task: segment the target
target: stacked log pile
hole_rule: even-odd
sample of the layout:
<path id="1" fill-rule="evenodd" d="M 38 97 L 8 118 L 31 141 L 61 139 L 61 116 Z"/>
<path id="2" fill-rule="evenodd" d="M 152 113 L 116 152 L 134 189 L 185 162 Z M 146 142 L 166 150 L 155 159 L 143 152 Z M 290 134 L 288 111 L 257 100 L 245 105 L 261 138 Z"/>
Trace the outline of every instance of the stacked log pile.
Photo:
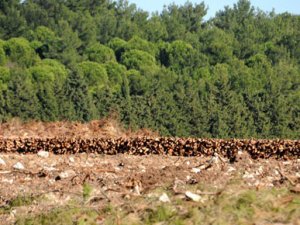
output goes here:
<path id="1" fill-rule="evenodd" d="M 39 152 L 40 150 L 47 151 L 58 154 L 92 153 L 113 155 L 117 154 L 146 155 L 157 154 L 175 156 L 211 156 L 217 153 L 222 156 L 234 161 L 237 156 L 239 151 L 246 151 L 254 158 L 300 159 L 300 140 L 245 140 L 235 139 L 225 140 L 217 139 L 167 138 L 163 137 L 159 138 L 144 138 L 132 138 L 126 139 L 122 138 L 116 139 L 95 138 L 91 139 L 69 138 L 53 138 L 43 139 L 38 138 L 0 139 L 0 152 L 5 153 L 17 152 L 26 154 Z"/>

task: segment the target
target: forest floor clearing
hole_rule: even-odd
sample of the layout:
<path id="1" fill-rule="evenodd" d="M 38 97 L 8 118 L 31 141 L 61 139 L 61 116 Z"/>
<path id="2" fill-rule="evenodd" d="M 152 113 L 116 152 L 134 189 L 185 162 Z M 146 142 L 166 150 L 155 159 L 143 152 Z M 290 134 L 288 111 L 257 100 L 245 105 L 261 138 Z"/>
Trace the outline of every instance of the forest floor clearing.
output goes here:
<path id="1" fill-rule="evenodd" d="M 0 224 L 161 224 L 296 224 L 300 224 L 300 159 L 286 161 L 271 159 L 260 159 L 254 160 L 246 153 L 239 153 L 236 163 L 231 163 L 226 159 L 217 156 L 211 157 L 173 157 L 161 155 L 135 156 L 118 154 L 113 156 L 94 154 L 55 155 L 47 152 L 40 152 L 36 154 L 0 153 Z"/>

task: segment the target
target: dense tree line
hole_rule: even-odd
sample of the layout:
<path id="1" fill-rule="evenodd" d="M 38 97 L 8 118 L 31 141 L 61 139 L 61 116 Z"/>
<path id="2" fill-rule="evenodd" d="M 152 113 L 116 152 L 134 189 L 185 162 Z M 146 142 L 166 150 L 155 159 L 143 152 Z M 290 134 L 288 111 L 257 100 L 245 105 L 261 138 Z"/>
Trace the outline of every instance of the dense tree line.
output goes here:
<path id="1" fill-rule="evenodd" d="M 226 7 L 209 20 L 204 21 L 207 9 L 204 3 L 194 4 L 188 2 L 181 6 L 172 4 L 164 8 L 162 12 L 150 15 L 124 0 L 114 1 L 106 0 L 1 0 L 0 8 L 0 121 L 6 121 L 14 117 L 19 117 L 25 120 L 34 119 L 46 121 L 66 120 L 87 121 L 103 117 L 116 112 L 124 124 L 133 129 L 144 127 L 159 131 L 164 135 L 212 137 L 221 137 L 300 138 L 300 16 L 287 13 L 279 14 L 273 12 L 267 13 L 253 7 L 249 0 L 240 0 L 232 7 Z"/>

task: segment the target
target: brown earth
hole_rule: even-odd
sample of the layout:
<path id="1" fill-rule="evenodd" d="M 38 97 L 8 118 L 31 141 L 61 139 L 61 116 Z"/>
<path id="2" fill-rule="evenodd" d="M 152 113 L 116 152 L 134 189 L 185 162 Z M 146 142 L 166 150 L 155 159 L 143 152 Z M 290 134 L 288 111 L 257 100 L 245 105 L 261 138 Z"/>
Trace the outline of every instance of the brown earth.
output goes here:
<path id="1" fill-rule="evenodd" d="M 240 153 L 236 162 L 232 164 L 226 159 L 219 157 L 189 157 L 191 158 L 160 156 L 141 156 L 119 155 L 112 156 L 93 154 L 55 155 L 50 153 L 48 157 L 35 154 L 24 155 L 20 154 L 1 154 L 0 158 L 6 163 L 0 166 L 0 209 L 6 207 L 16 198 L 29 196 L 33 199 L 43 199 L 43 201 L 34 200 L 30 205 L 14 207 L 9 213 L 0 213 L 0 224 L 11 224 L 20 216 L 35 215 L 57 207 L 66 205 L 73 199 L 81 201 L 83 184 L 88 183 L 94 190 L 88 201 L 89 207 L 101 208 L 111 204 L 117 207 L 127 205 L 129 200 L 140 197 L 152 195 L 159 187 L 171 192 L 181 198 L 187 190 L 191 190 L 199 194 L 217 194 L 226 188 L 227 184 L 237 179 L 241 179 L 240 189 L 247 188 L 258 190 L 285 187 L 294 188 L 296 192 L 300 192 L 299 188 L 300 180 L 300 160 L 278 161 L 274 159 L 264 160 L 252 160 L 247 153 Z M 25 167 L 20 169 L 14 168 L 17 163 L 21 163 Z"/>
<path id="2" fill-rule="evenodd" d="M 196 209 L 203 210 L 204 221 L 208 224 L 232 224 L 240 217 L 247 219 L 234 224 L 300 224 L 300 210 L 296 208 L 300 201 L 300 176 L 299 141 L 283 140 L 276 140 L 272 141 L 262 140 L 258 142 L 253 141 L 253 150 L 260 148 L 260 144 L 269 151 L 282 152 L 281 142 L 288 149 L 291 145 L 298 153 L 291 157 L 284 160 L 273 157 L 260 158 L 251 156 L 248 151 L 242 151 L 234 147 L 234 160 L 226 154 L 201 154 L 197 157 L 193 156 L 189 157 L 161 155 L 127 155 L 116 152 L 112 155 L 99 154 L 95 153 L 58 154 L 40 151 L 45 149 L 36 149 L 31 146 L 27 148 L 34 151 L 4 151 L 0 152 L 0 224 L 13 224 L 21 218 L 33 217 L 57 208 L 68 208 L 77 207 L 97 210 L 106 209 L 98 214 L 93 223 L 81 223 L 84 224 L 123 224 L 116 212 L 116 219 L 109 223 L 109 218 L 113 212 L 106 211 L 109 206 L 127 212 L 123 219 L 130 221 L 128 216 L 140 217 L 141 222 L 128 224 L 144 224 L 143 213 L 150 214 L 159 206 L 155 202 L 161 202 L 161 195 L 166 192 L 172 205 L 176 205 L 176 215 L 190 216 L 191 212 L 186 212 L 189 207 L 192 212 Z M 14 120 L 8 123 L 0 124 L 0 140 L 18 140 L 16 146 L 21 141 L 34 139 L 43 140 L 56 138 L 82 140 L 95 139 L 116 140 L 137 139 L 145 141 L 157 139 L 157 134 L 144 130 L 136 132 L 126 131 L 113 120 L 108 120 L 93 121 L 87 124 L 66 122 L 44 123 L 37 122 L 23 123 L 18 120 Z M 262 195 L 271 198 L 268 194 L 275 190 L 285 189 L 287 192 L 277 194 L 272 207 L 268 205 L 271 200 L 266 200 L 269 215 L 261 208 L 255 209 L 258 213 L 252 215 L 252 220 L 260 222 L 253 222 L 249 220 L 249 215 L 237 212 L 236 217 L 229 218 L 230 214 L 223 214 L 224 222 L 216 222 L 215 213 L 221 213 L 221 209 L 210 210 L 208 205 L 218 206 L 222 200 L 243 190 L 258 191 L 263 190 Z M 201 197 L 201 202 L 193 204 L 186 194 L 187 190 Z M 239 207 L 249 200 L 244 196 L 240 199 L 236 199 Z M 208 140 L 217 143 L 233 143 L 220 140 Z M 246 205 L 246 212 L 251 211 L 252 207 Z M 196 222 L 186 222 L 182 224 L 200 224 Z M 265 203 L 260 203 L 254 207 L 261 207 Z M 229 207 L 234 199 L 229 198 Z M 171 222 L 158 224 L 176 224 Z M 184 146 L 191 149 L 189 144 Z M 203 218 L 197 214 L 196 218 Z M 241 208 L 229 208 L 235 210 Z M 211 218 L 205 214 L 211 214 Z"/>

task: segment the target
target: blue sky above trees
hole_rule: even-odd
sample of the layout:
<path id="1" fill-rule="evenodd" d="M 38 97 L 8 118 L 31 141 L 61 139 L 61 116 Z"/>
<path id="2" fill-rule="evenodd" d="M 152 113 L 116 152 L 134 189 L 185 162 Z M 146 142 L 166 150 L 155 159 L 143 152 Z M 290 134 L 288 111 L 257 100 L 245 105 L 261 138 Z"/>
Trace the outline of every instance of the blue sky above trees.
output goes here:
<path id="1" fill-rule="evenodd" d="M 251 2 L 254 7 L 258 7 L 264 11 L 272 11 L 272 9 L 275 9 L 275 12 L 280 13 L 285 12 L 289 12 L 293 14 L 300 14 L 300 1 L 296 0 L 263 0 L 265 1 L 259 0 L 252 0 Z M 149 1 L 139 0 L 129 0 L 130 3 L 136 3 L 137 7 L 150 12 L 161 11 L 164 5 L 168 5 L 172 3 L 180 4 L 184 4 L 187 0 L 153 0 Z M 238 1 L 236 0 L 204 0 L 205 3 L 209 8 L 208 12 L 205 18 L 208 19 L 214 16 L 216 12 L 224 8 L 225 5 L 234 6 L 232 5 Z M 198 0 L 192 0 L 189 2 L 198 3 L 203 2 Z"/>

